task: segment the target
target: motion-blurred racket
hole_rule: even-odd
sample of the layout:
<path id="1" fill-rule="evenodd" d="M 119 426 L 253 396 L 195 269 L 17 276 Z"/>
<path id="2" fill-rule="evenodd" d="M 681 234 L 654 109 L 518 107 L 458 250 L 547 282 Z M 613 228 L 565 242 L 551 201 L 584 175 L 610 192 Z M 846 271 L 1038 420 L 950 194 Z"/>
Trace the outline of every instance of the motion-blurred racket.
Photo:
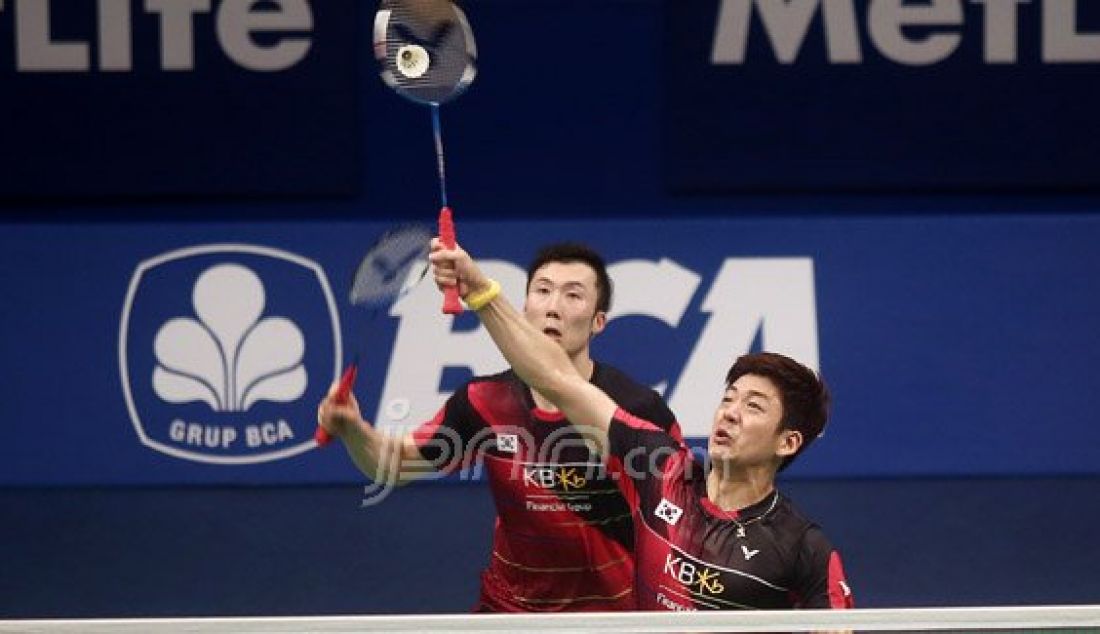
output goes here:
<path id="1" fill-rule="evenodd" d="M 356 270 L 349 293 L 349 300 L 352 305 L 368 308 L 372 314 L 387 309 L 413 289 L 424 277 L 428 269 L 427 255 L 432 234 L 430 228 L 422 225 L 406 225 L 387 232 L 370 248 Z M 343 374 L 333 398 L 337 404 L 347 404 L 357 376 L 359 359 L 358 354 Z M 331 442 L 331 435 L 322 427 L 318 426 L 315 432 L 315 441 L 322 446 Z"/>
<path id="2" fill-rule="evenodd" d="M 439 106 L 463 93 L 476 77 L 476 46 L 471 28 L 463 11 L 450 0 L 383 0 L 374 22 L 374 54 L 380 65 L 381 76 L 385 83 L 400 95 L 416 103 L 430 106 L 441 199 L 438 235 L 446 248 L 455 248 L 455 236 L 452 215 L 447 196 L 445 165 Z M 451 287 L 444 290 L 443 313 L 458 314 L 463 310 L 456 288 Z"/>

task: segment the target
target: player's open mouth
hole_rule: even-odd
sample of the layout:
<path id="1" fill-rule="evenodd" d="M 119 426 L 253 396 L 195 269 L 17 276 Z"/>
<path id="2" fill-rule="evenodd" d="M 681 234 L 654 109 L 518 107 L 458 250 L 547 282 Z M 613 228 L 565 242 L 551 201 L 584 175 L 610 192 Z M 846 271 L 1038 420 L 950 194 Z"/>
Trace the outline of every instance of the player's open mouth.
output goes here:
<path id="1" fill-rule="evenodd" d="M 713 435 L 714 441 L 720 444 L 727 444 L 732 441 L 732 437 L 726 430 L 722 429 L 716 429 Z"/>
<path id="2" fill-rule="evenodd" d="M 562 335 L 560 331 L 554 328 L 548 327 L 543 329 L 543 333 L 552 338 L 560 339 Z"/>

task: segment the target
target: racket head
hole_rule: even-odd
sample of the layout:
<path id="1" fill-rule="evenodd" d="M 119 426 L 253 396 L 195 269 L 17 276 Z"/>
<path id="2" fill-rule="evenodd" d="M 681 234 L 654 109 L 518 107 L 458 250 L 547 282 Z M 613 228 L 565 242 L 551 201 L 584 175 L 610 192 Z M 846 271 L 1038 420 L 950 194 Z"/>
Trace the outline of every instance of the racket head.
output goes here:
<path id="1" fill-rule="evenodd" d="M 408 224 L 389 230 L 368 250 L 356 270 L 349 292 L 350 304 L 371 308 L 385 307 L 395 302 L 414 288 L 425 276 L 429 267 L 427 258 L 433 233 L 429 227 L 417 224 Z"/>
<path id="2" fill-rule="evenodd" d="M 400 95 L 417 103 L 432 105 L 442 104 L 460 95 L 470 86 L 477 74 L 476 60 L 477 56 L 476 44 L 465 13 L 452 0 L 384 0 L 375 17 L 373 37 L 375 57 L 380 65 L 380 74 L 384 82 Z"/>

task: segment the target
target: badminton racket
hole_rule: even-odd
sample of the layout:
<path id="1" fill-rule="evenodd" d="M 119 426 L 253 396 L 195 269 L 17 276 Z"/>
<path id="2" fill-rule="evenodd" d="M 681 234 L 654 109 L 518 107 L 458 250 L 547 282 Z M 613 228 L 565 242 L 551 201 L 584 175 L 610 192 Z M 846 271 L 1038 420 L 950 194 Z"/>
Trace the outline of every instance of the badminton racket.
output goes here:
<path id="1" fill-rule="evenodd" d="M 398 94 L 415 103 L 429 106 L 430 110 L 440 191 L 441 209 L 438 222 L 440 240 L 446 248 L 455 248 L 455 234 L 452 211 L 448 201 L 440 106 L 463 93 L 476 77 L 476 44 L 465 13 L 450 0 L 383 0 L 374 22 L 374 54 L 380 65 L 380 73 L 384 82 Z M 444 289 L 443 313 L 455 315 L 463 311 L 455 286 Z"/>
<path id="2" fill-rule="evenodd" d="M 432 235 L 428 227 L 421 225 L 405 225 L 386 232 L 366 253 L 355 272 L 349 292 L 349 300 L 352 305 L 369 309 L 374 316 L 381 310 L 387 309 L 407 294 L 424 278 L 428 268 L 427 256 Z M 333 398 L 337 404 L 347 404 L 358 373 L 359 357 L 357 354 L 342 375 Z M 331 442 L 331 436 L 323 427 L 317 426 L 314 437 L 318 445 L 323 446 Z"/>

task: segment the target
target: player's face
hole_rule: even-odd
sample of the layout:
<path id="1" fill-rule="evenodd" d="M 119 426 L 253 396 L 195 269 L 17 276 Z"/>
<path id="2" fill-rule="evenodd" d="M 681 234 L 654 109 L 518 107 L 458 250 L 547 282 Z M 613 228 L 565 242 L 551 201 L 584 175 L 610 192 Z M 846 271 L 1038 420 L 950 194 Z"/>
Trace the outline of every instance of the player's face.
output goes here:
<path id="1" fill-rule="evenodd" d="M 586 349 L 592 336 L 602 330 L 606 321 L 606 314 L 597 311 L 597 291 L 595 271 L 586 264 L 578 262 L 549 262 L 536 270 L 529 285 L 524 308 L 525 317 L 530 323 L 559 343 L 570 356 Z"/>
<path id="2" fill-rule="evenodd" d="M 740 377 L 725 390 L 715 414 L 708 448 L 711 460 L 733 463 L 742 466 L 765 465 L 787 455 L 790 450 L 790 435 L 797 432 L 779 430 L 784 413 L 779 389 L 770 379 L 757 375 L 748 374 Z"/>

